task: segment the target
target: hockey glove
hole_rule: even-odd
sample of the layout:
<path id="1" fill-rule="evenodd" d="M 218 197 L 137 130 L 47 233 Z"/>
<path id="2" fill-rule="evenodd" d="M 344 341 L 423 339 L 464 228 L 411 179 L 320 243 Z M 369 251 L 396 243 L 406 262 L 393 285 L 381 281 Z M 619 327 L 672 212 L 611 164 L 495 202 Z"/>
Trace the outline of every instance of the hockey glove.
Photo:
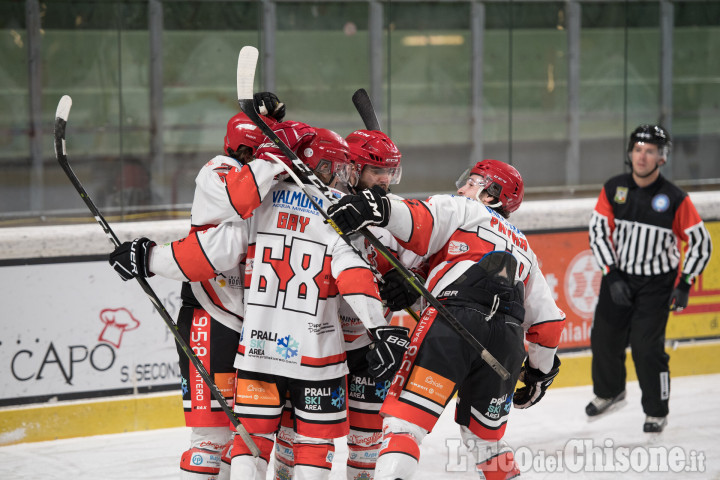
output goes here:
<path id="1" fill-rule="evenodd" d="M 398 311 L 408 308 L 414 304 L 420 296 L 420 293 L 414 288 L 410 284 L 396 269 L 392 269 L 383 276 L 383 282 L 379 287 L 380 296 L 388 308 L 392 311 Z"/>
<path id="2" fill-rule="evenodd" d="M 274 133 L 295 153 L 299 151 L 313 139 L 316 135 L 315 129 L 309 125 L 301 122 L 291 121 L 287 121 L 276 124 L 273 128 Z M 273 161 L 271 157 L 266 154 L 270 153 L 281 159 L 287 166 L 292 167 L 292 162 L 273 141 L 266 137 L 258 148 L 255 155 L 256 158 L 268 161 Z"/>
<path id="3" fill-rule="evenodd" d="M 281 123 L 286 113 L 285 105 L 279 101 L 278 97 L 273 92 L 260 92 L 253 95 L 254 102 L 256 110 L 262 115 L 271 117 Z"/>
<path id="4" fill-rule="evenodd" d="M 530 367 L 527 360 L 523 366 L 520 375 L 519 380 L 526 385 L 516 390 L 513 399 L 514 407 L 521 409 L 529 408 L 539 402 L 543 397 L 547 389 L 552 383 L 554 379 L 558 374 L 561 362 L 555 354 L 553 366 L 549 373 L 545 374 L 539 370 Z"/>
<path id="5" fill-rule="evenodd" d="M 619 306 L 626 307 L 632 306 L 631 293 L 630 288 L 617 269 L 613 268 L 606 275 L 606 280 L 607 280 L 611 298 L 614 303 Z"/>
<path id="6" fill-rule="evenodd" d="M 385 191 L 382 187 L 376 185 L 369 189 L 364 190 L 356 195 L 348 195 L 344 196 L 335 204 L 329 207 L 328 212 L 333 222 L 340 229 L 342 233 L 347 234 L 353 233 L 369 225 L 374 225 L 383 227 L 388 224 L 390 213 L 390 203 Z"/>
<path id="7" fill-rule="evenodd" d="M 409 330 L 403 327 L 387 326 L 374 328 L 371 332 L 375 340 L 370 346 L 371 350 L 365 355 L 369 365 L 369 373 L 374 377 L 376 382 L 382 382 L 392 379 L 399 368 L 401 364 L 404 353 L 410 345 Z"/>
<path id="8" fill-rule="evenodd" d="M 689 292 L 691 285 L 681 278 L 671 295 L 669 303 L 669 307 L 671 311 L 681 311 L 687 307 L 689 299 Z"/>
<path id="9" fill-rule="evenodd" d="M 157 244 L 146 237 L 136 239 L 131 242 L 124 242 L 113 251 L 109 256 L 109 263 L 124 281 L 130 280 L 136 277 L 150 277 L 154 275 L 149 270 L 148 259 L 150 248 Z"/>

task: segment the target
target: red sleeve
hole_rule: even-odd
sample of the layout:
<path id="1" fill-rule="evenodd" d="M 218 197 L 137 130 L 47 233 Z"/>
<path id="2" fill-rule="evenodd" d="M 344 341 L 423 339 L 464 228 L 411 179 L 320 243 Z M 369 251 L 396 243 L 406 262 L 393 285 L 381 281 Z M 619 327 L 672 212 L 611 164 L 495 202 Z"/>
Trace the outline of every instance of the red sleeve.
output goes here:
<path id="1" fill-rule="evenodd" d="M 595 207 L 595 211 L 599 214 L 607 218 L 609 227 L 611 232 L 615 230 L 614 217 L 614 213 L 607 196 L 607 191 L 606 193 L 605 187 L 603 187 L 599 196 Z"/>
<path id="2" fill-rule="evenodd" d="M 405 200 L 404 202 L 410 210 L 412 221 L 412 232 L 407 242 L 397 239 L 400 245 L 420 255 L 425 255 L 428 251 L 433 231 L 435 221 L 431 212 L 425 203 L 417 200 Z"/>
<path id="3" fill-rule="evenodd" d="M 561 336 L 565 326 L 565 320 L 563 319 L 537 323 L 531 326 L 526 333 L 526 337 L 527 341 L 549 348 L 557 348 L 559 344 Z"/>
<path id="4" fill-rule="evenodd" d="M 394 268 L 388 259 L 385 258 L 385 256 L 379 253 L 373 248 L 373 253 L 370 255 L 374 256 L 375 263 L 376 263 L 378 272 L 383 275 Z M 398 257 L 397 252 L 387 247 L 387 250 L 397 259 Z"/>
<path id="5" fill-rule="evenodd" d="M 686 195 L 682 201 L 675 215 L 672 228 L 676 236 L 686 243 L 688 242 L 688 237 L 686 230 L 702 222 L 702 220 L 688 195 Z"/>
<path id="6" fill-rule="evenodd" d="M 235 211 L 244 219 L 249 218 L 254 210 L 259 207 L 261 200 L 259 189 L 253 171 L 247 164 L 240 168 L 232 168 L 225 177 L 226 188 L 229 200 Z"/>
<path id="7" fill-rule="evenodd" d="M 215 269 L 208 259 L 200 244 L 196 233 L 192 233 L 186 238 L 171 243 L 173 256 L 178 266 L 185 276 L 191 281 L 199 281 L 206 280 L 216 277 Z"/>
<path id="8" fill-rule="evenodd" d="M 361 267 L 347 269 L 341 272 L 336 279 L 336 284 L 341 295 L 362 295 L 374 298 L 380 301 L 380 297 L 377 284 L 373 275 L 369 269 Z"/>

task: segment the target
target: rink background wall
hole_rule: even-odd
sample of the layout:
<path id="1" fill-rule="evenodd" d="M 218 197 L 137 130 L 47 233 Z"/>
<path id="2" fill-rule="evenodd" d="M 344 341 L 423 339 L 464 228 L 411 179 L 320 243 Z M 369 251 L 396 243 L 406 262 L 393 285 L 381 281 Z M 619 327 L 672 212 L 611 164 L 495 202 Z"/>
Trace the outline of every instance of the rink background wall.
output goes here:
<path id="1" fill-rule="evenodd" d="M 179 390 L 181 382 L 173 338 L 136 282 L 122 282 L 104 261 L 111 247 L 97 223 L 77 225 L 12 228 L 0 229 L 0 288 L 6 293 L 0 342 L 0 444 L 4 444 L 169 427 L 184 425 Z M 561 346 L 563 366 L 554 387 L 590 384 L 590 358 L 587 346 L 592 310 L 599 285 L 599 271 L 588 262 L 587 225 L 595 198 L 527 202 L 511 219 L 527 236 L 569 321 Z M 667 332 L 672 376 L 719 373 L 720 367 L 714 360 L 720 353 L 720 262 L 717 251 L 720 240 L 720 192 L 701 192 L 690 194 L 711 233 L 716 248 L 708 268 L 694 289 L 688 310 L 680 315 L 671 314 Z M 189 229 L 189 220 L 154 222 L 117 223 L 112 226 L 122 241 L 145 235 L 161 243 L 183 237 Z M 149 280 L 173 317 L 179 306 L 179 283 L 155 277 Z M 628 355 L 628 380 L 635 380 L 634 368 Z M 408 321 L 400 315 L 396 320 L 401 323 Z"/>

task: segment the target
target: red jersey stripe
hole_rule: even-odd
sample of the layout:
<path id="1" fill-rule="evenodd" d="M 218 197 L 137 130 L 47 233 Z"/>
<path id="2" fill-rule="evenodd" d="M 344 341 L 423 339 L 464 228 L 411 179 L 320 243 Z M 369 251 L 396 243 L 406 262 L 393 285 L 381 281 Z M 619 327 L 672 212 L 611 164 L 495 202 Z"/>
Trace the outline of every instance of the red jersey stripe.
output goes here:
<path id="1" fill-rule="evenodd" d="M 191 281 L 198 281 L 210 279 L 216 276 L 213 265 L 209 261 L 199 242 L 197 232 L 183 239 L 171 243 L 173 256 L 178 266 L 185 276 Z"/>
<path id="2" fill-rule="evenodd" d="M 364 413 L 355 411 L 351 409 L 349 415 L 350 424 L 351 428 L 357 428 L 369 430 L 381 430 L 383 421 L 381 416 L 377 413 Z"/>
<path id="3" fill-rule="evenodd" d="M 301 365 L 305 366 L 314 367 L 322 367 L 330 365 L 334 365 L 345 361 L 348 355 L 344 352 L 340 354 L 325 357 L 321 357 L 317 358 L 315 357 L 301 356 Z"/>
<path id="4" fill-rule="evenodd" d="M 559 344 L 560 338 L 564 328 L 565 324 L 564 320 L 555 320 L 533 324 L 528 330 L 526 336 L 526 340 L 533 343 L 549 348 L 556 348 Z"/>
<path id="5" fill-rule="evenodd" d="M 432 214 L 424 203 L 416 200 L 405 200 L 404 202 L 409 208 L 412 218 L 412 228 L 410 237 L 406 243 L 397 239 L 402 246 L 419 254 L 425 255 L 428 251 L 430 241 L 434 225 L 434 218 Z"/>
<path id="6" fill-rule="evenodd" d="M 254 174 L 249 166 L 244 166 L 240 169 L 236 168 L 231 169 L 225 177 L 227 194 L 231 204 L 237 213 L 244 219 L 249 218 L 254 210 L 258 208 L 261 202 L 259 190 Z"/>
<path id="7" fill-rule="evenodd" d="M 380 300 L 378 286 L 372 273 L 369 269 L 360 267 L 346 269 L 340 273 L 336 280 L 336 284 L 340 293 L 344 295 L 362 294 Z"/>

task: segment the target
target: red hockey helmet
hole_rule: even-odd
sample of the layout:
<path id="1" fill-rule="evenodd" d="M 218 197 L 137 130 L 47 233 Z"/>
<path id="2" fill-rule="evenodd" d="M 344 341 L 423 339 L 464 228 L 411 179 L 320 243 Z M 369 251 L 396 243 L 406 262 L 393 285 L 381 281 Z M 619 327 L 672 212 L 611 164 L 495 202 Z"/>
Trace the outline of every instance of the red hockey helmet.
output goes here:
<path id="1" fill-rule="evenodd" d="M 329 178 L 336 177 L 342 183 L 347 183 L 349 179 L 351 170 L 350 159 L 350 151 L 347 143 L 341 136 L 332 130 L 321 128 L 316 128 L 314 137 L 307 145 L 300 149 L 297 153 L 299 159 L 318 175 L 325 176 Z"/>
<path id="2" fill-rule="evenodd" d="M 524 182 L 519 172 L 512 166 L 500 161 L 490 159 L 486 159 L 479 162 L 473 167 L 465 172 L 460 178 L 457 183 L 458 188 L 462 187 L 471 175 L 477 175 L 485 179 L 484 184 L 477 192 L 487 191 L 488 194 L 498 199 L 499 205 L 508 214 L 518 209 L 522 202 L 524 194 Z"/>
<path id="3" fill-rule="evenodd" d="M 386 169 L 390 179 L 388 184 L 396 184 L 400 181 L 402 172 L 401 163 L 401 159 L 402 155 L 396 146 L 388 136 L 382 132 L 373 130 L 356 130 L 346 137 L 350 152 L 351 161 L 355 164 L 357 175 L 361 175 L 363 169 L 367 166 L 375 167 L 381 169 Z"/>
<path id="4" fill-rule="evenodd" d="M 252 154 L 254 154 L 257 148 L 263 141 L 265 136 L 259 128 L 243 113 L 238 113 L 229 120 L 227 126 L 227 132 L 224 141 L 224 150 L 226 155 L 231 156 L 239 151 L 240 146 L 246 146 L 252 149 Z M 272 128 L 277 122 L 270 117 L 263 117 L 263 120 Z"/>

